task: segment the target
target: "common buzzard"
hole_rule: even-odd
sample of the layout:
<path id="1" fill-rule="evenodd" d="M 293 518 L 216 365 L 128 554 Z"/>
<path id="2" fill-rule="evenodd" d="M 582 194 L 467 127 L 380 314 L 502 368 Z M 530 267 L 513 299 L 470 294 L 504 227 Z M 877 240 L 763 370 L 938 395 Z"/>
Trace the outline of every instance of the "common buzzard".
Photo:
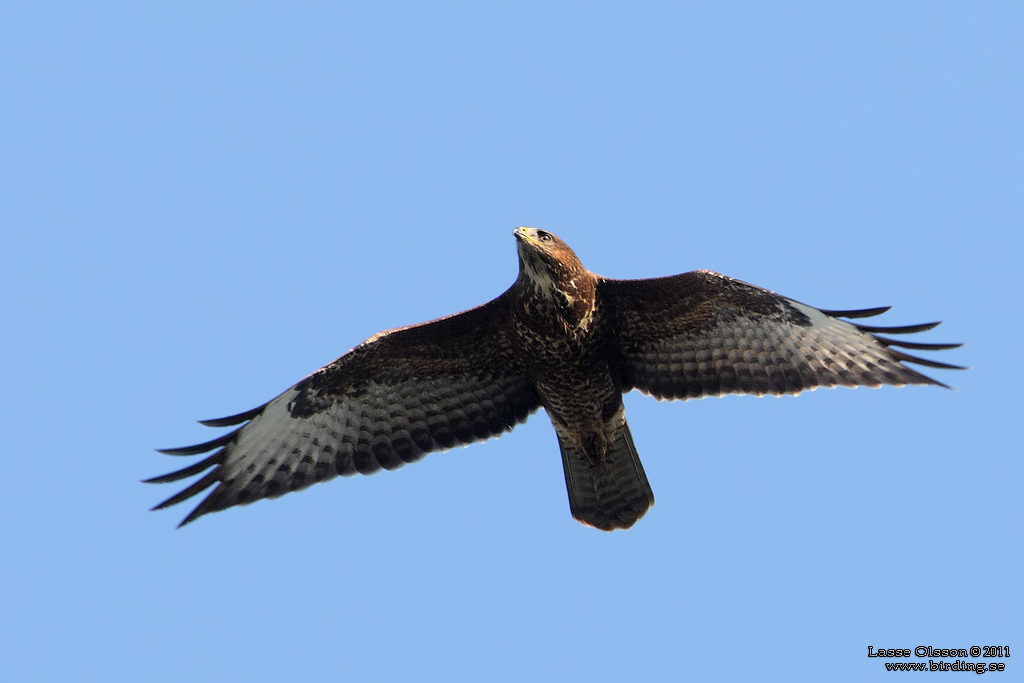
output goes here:
<path id="1" fill-rule="evenodd" d="M 211 427 L 241 426 L 207 443 L 161 451 L 176 456 L 211 455 L 180 470 L 146 481 L 154 483 L 174 482 L 210 470 L 185 489 L 153 508 L 162 509 L 215 487 L 181 523 L 186 524 L 205 514 L 281 495 L 339 475 L 369 474 L 415 462 L 427 453 L 498 436 L 543 406 L 554 427 L 560 447 L 571 513 L 580 522 L 604 530 L 631 527 L 655 501 L 626 421 L 622 395 L 634 388 L 660 399 L 689 399 L 730 394 L 795 394 L 818 387 L 941 384 L 904 364 L 911 363 L 949 370 L 960 367 L 904 354 L 899 348 L 931 351 L 954 348 L 960 344 L 915 343 L 884 336 L 926 331 L 939 323 L 891 327 L 870 326 L 846 321 L 879 315 L 889 309 L 821 310 L 708 270 L 646 280 L 614 280 L 589 272 L 566 244 L 549 231 L 522 227 L 516 229 L 520 274 L 510 289 L 488 304 L 438 320 L 379 333 L 262 406 L 237 415 L 202 422 Z"/>

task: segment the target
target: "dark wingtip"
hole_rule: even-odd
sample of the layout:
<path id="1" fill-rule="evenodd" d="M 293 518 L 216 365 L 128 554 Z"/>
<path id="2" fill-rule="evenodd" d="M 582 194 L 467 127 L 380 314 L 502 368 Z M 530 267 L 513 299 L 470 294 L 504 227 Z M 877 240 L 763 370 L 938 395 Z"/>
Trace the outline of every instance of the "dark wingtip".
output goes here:
<path id="1" fill-rule="evenodd" d="M 158 452 L 168 455 L 177 456 L 183 456 L 196 455 L 207 452 L 225 446 L 237 435 L 241 428 L 240 428 L 229 433 L 207 442 L 186 447 L 173 448 L 167 449 L 157 449 Z"/>
<path id="2" fill-rule="evenodd" d="M 875 338 L 885 346 L 894 346 L 908 349 L 933 351 L 955 349 L 965 345 L 962 343 L 929 343 L 911 342 L 888 338 L 876 335 Z"/>
<path id="3" fill-rule="evenodd" d="M 931 330 L 941 324 L 941 321 L 913 325 L 899 326 L 878 326 L 856 325 L 857 329 L 865 332 L 874 333 L 904 334 L 921 332 Z"/>
<path id="4" fill-rule="evenodd" d="M 222 464 L 224 457 L 224 448 L 230 444 L 243 427 L 239 428 L 207 442 L 191 446 L 156 450 L 161 453 L 174 456 L 189 456 L 201 454 L 220 449 L 212 455 L 199 462 L 179 470 L 145 480 L 142 483 L 165 483 L 177 481 L 200 473 L 212 466 Z M 220 468 L 216 468 L 183 490 L 153 507 L 153 511 L 167 508 L 194 496 L 218 482 Z M 235 415 L 222 418 L 199 421 L 204 425 L 214 427 L 234 426 L 251 420 L 263 411 L 265 404 L 251 410 Z M 217 509 L 210 500 L 215 497 L 218 488 L 213 490 L 178 526 L 179 529 L 202 515 Z"/>
<path id="5" fill-rule="evenodd" d="M 210 427 L 222 427 L 233 426 L 251 420 L 256 416 L 265 408 L 266 404 L 264 404 L 248 411 L 235 415 L 220 418 L 204 420 L 200 420 L 199 423 Z"/>
<path id="6" fill-rule="evenodd" d="M 970 369 L 965 366 L 955 365 L 918 357 L 898 351 L 889 350 L 892 357 L 902 362 L 912 363 L 929 367 L 941 369 L 960 370 L 965 370 Z"/>
<path id="7" fill-rule="evenodd" d="M 218 477 L 220 473 L 218 469 L 214 469 L 203 477 L 178 493 L 153 507 L 151 511 L 159 510 L 177 504 L 203 491 L 218 482 Z M 201 503 L 199 507 L 203 506 Z"/>
<path id="8" fill-rule="evenodd" d="M 224 456 L 223 450 L 218 452 L 201 461 L 182 469 L 171 472 L 167 474 L 143 480 L 143 483 L 167 483 L 177 481 L 200 473 L 212 466 L 220 464 L 223 460 Z"/>
<path id="9" fill-rule="evenodd" d="M 951 390 L 955 390 L 954 388 L 942 382 L 920 372 L 910 367 L 904 365 L 900 365 L 901 370 L 909 376 L 909 381 L 904 380 L 906 384 L 927 385 L 932 385 Z"/>
<path id="10" fill-rule="evenodd" d="M 837 317 L 853 319 L 871 317 L 880 315 L 890 310 L 891 306 L 878 307 L 862 309 L 838 310 L 826 310 L 822 309 L 822 312 L 832 317 Z"/>
<path id="11" fill-rule="evenodd" d="M 189 524 L 199 517 L 206 513 L 204 512 L 199 512 L 199 506 L 186 517 L 176 526 L 176 529 L 180 529 Z"/>
<path id="12" fill-rule="evenodd" d="M 176 528 L 181 528 L 208 513 L 224 509 L 227 506 L 215 504 L 219 497 L 218 495 L 221 490 L 222 485 L 219 481 L 216 487 L 178 524 Z"/>

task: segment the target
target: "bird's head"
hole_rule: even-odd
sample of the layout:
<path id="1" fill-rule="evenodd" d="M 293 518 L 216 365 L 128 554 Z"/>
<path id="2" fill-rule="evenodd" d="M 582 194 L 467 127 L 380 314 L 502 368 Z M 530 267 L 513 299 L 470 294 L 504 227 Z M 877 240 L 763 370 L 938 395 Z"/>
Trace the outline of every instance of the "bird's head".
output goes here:
<path id="1" fill-rule="evenodd" d="M 541 289 L 554 286 L 587 272 L 573 250 L 553 233 L 533 227 L 517 227 L 514 232 L 517 242 L 521 276 L 525 277 Z"/>
<path id="2" fill-rule="evenodd" d="M 554 319 L 561 319 L 567 330 L 574 333 L 585 332 L 589 329 L 596 303 L 596 276 L 587 270 L 569 246 L 552 233 L 532 227 L 519 227 L 513 232 L 517 240 L 520 268 L 518 284 L 525 291 L 532 291 L 536 297 L 534 301 L 545 310 L 554 311 Z M 547 302 L 551 306 L 544 309 L 543 302 Z"/>

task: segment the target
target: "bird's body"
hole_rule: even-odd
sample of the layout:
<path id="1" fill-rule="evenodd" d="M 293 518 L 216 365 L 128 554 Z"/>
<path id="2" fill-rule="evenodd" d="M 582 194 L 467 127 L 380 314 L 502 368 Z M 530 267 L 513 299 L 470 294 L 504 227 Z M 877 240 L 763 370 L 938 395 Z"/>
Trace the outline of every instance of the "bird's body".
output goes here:
<path id="1" fill-rule="evenodd" d="M 606 530 L 631 527 L 655 501 L 627 425 L 621 395 L 635 388 L 659 398 L 681 399 L 737 393 L 782 395 L 823 386 L 940 384 L 904 365 L 906 361 L 944 368 L 957 367 L 911 356 L 890 347 L 937 350 L 959 345 L 901 342 L 875 333 L 897 334 L 927 330 L 936 324 L 888 328 L 870 327 L 839 320 L 877 315 L 887 310 L 823 311 L 706 270 L 650 280 L 611 280 L 588 272 L 570 248 L 552 234 L 535 228 L 516 228 L 520 273 L 512 287 L 490 303 L 446 318 L 378 334 L 261 407 L 236 416 L 204 422 L 212 426 L 244 425 L 207 444 L 163 451 L 173 455 L 213 454 L 195 464 L 149 482 L 176 481 L 214 468 L 188 488 L 156 507 L 168 506 L 217 485 L 182 524 L 206 513 L 286 493 L 332 477 L 396 468 L 434 451 L 499 435 L 544 406 L 558 436 L 572 515 L 582 522 Z"/>
<path id="2" fill-rule="evenodd" d="M 526 369 L 558 436 L 571 511 L 576 518 L 604 530 L 632 526 L 655 501 L 626 423 L 622 398 L 622 380 L 613 364 L 614 342 L 608 312 L 598 305 L 598 277 L 585 269 L 569 247 L 552 236 L 551 251 L 534 248 L 535 234 L 521 228 L 516 234 L 519 240 L 520 276 L 512 292 L 511 338 L 518 362 Z"/>

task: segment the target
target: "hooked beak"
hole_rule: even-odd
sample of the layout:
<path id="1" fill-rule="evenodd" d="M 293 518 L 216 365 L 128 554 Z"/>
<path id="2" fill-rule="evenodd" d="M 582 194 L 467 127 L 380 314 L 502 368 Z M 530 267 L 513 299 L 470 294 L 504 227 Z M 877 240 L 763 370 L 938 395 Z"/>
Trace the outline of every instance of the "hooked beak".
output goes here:
<path id="1" fill-rule="evenodd" d="M 531 233 L 535 231 L 535 229 L 521 226 L 514 229 L 513 233 L 516 238 L 521 241 L 536 243 L 537 241 Z"/>

